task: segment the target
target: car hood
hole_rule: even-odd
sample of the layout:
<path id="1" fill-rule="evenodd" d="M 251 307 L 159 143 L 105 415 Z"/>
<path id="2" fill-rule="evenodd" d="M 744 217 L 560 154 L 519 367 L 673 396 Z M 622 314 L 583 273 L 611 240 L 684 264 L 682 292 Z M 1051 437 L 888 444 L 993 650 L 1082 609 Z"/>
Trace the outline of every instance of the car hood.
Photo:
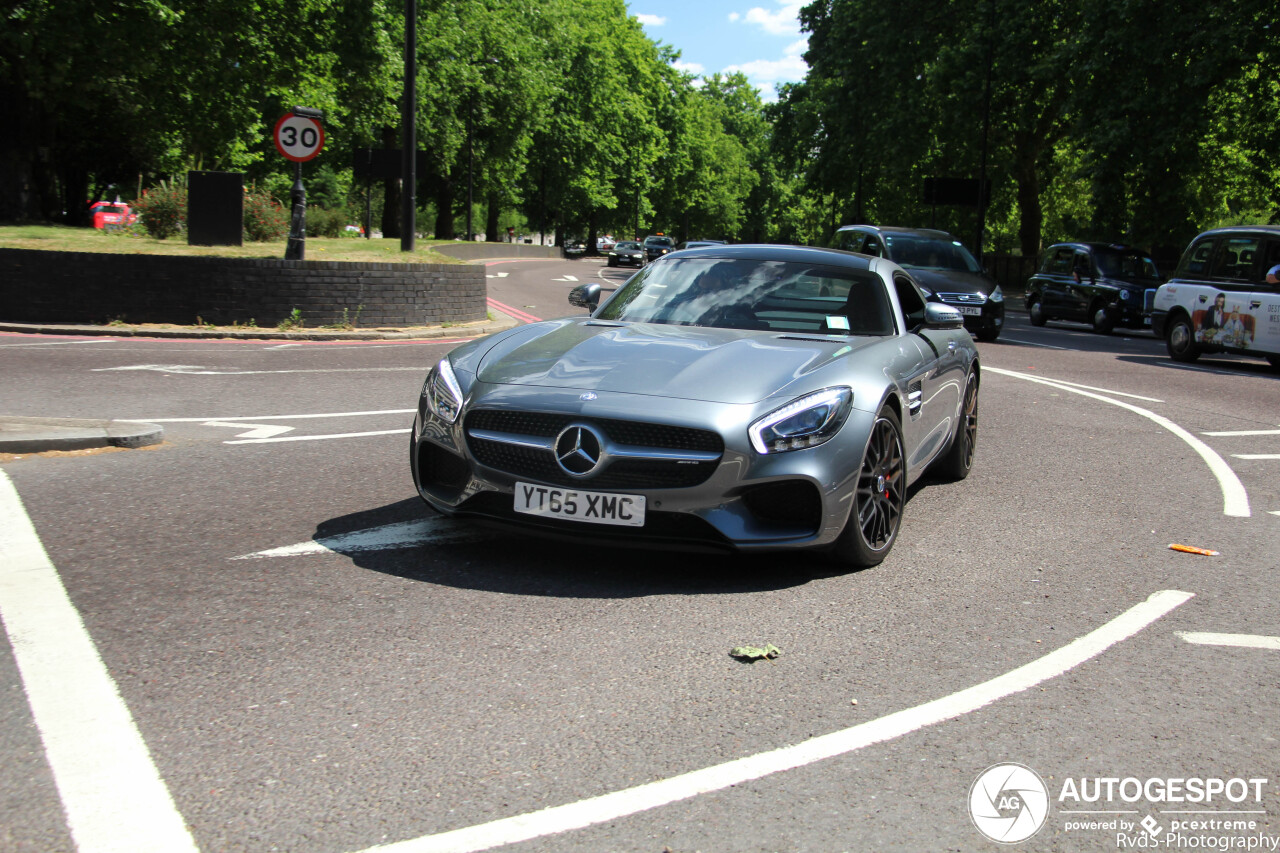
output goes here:
<path id="1" fill-rule="evenodd" d="M 995 286 L 994 282 L 983 274 L 964 271 L 915 268 L 908 268 L 910 275 L 927 291 L 934 293 L 981 293 L 989 295 Z"/>
<path id="2" fill-rule="evenodd" d="M 493 346 L 479 362 L 478 380 L 492 384 L 613 392 L 733 404 L 754 403 L 778 393 L 804 377 L 861 348 L 873 345 L 877 339 L 850 339 L 653 324 L 621 324 L 584 318 L 566 323 L 562 321 L 524 328 L 524 334 L 506 337 Z"/>

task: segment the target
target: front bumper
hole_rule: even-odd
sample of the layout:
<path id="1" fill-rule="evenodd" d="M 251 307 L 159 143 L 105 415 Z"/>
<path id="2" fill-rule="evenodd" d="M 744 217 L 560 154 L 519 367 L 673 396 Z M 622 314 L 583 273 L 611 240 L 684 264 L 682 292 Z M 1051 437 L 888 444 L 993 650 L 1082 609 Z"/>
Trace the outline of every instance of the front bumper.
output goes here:
<path id="1" fill-rule="evenodd" d="M 601 393 L 598 400 L 584 404 L 576 391 L 540 393 L 537 412 L 528 422 L 501 407 L 501 394 L 489 401 L 474 388 L 470 397 L 483 403 L 464 412 L 455 425 L 445 423 L 421 405 L 412 433 L 411 462 L 414 483 L 423 500 L 446 515 L 472 518 L 512 529 L 572 540 L 685 550 L 760 551 L 830 547 L 843 529 L 854 500 L 859 465 L 875 415 L 854 409 L 836 436 L 823 445 L 789 453 L 762 455 L 751 449 L 745 426 L 760 413 L 750 407 L 710 403 L 691 420 L 687 401 L 647 400 L 643 414 L 637 417 L 634 399 Z M 557 468 L 553 453 L 524 446 L 490 446 L 493 421 L 479 416 L 496 411 L 526 425 L 520 428 L 546 433 L 559 426 L 528 425 L 541 417 L 552 423 L 589 423 L 611 436 L 625 434 L 632 449 L 647 441 L 664 454 L 674 441 L 660 437 L 663 431 L 713 434 L 720 450 L 713 461 L 604 472 L 597 478 L 573 481 Z M 644 527 L 612 526 L 524 514 L 514 511 L 516 482 L 557 488 L 644 496 L 646 508 Z M 741 429 L 711 430 L 707 424 L 741 424 Z"/>

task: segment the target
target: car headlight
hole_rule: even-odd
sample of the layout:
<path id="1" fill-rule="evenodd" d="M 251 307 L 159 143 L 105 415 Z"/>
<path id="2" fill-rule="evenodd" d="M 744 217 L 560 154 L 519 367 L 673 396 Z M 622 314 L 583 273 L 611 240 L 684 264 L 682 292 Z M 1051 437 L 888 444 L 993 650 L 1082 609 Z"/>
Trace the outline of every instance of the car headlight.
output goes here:
<path id="1" fill-rule="evenodd" d="M 993 302 L 1004 302 L 1004 296 L 1000 286 L 998 284 L 987 298 Z"/>
<path id="2" fill-rule="evenodd" d="M 1126 289 L 1121 289 L 1119 292 L 1119 297 L 1121 301 L 1127 301 L 1131 299 L 1132 295 L 1130 291 Z"/>
<path id="3" fill-rule="evenodd" d="M 801 398 L 772 412 L 756 421 L 749 427 L 750 440 L 756 451 L 762 454 L 771 454 L 814 447 L 827 441 L 837 432 L 847 417 L 852 405 L 853 393 L 849 387 L 836 387 L 822 390 Z"/>
<path id="4" fill-rule="evenodd" d="M 422 389 L 422 396 L 426 398 L 431 411 L 448 423 L 455 423 L 461 411 L 463 395 L 448 359 L 444 358 L 429 373 Z"/>

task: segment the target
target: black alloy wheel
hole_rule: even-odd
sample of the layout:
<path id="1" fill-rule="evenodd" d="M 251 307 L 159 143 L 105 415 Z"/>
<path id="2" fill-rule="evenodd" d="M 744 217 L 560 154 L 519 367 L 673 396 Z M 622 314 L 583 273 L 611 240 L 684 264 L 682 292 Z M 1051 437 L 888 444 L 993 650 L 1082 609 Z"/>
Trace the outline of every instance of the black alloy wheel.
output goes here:
<path id="1" fill-rule="evenodd" d="M 1108 335 L 1113 331 L 1115 324 L 1104 303 L 1099 302 L 1094 304 L 1091 310 L 1091 317 L 1092 327 L 1095 332 L 1099 334 Z"/>
<path id="2" fill-rule="evenodd" d="M 886 408 L 878 416 L 873 426 L 860 468 L 854 506 L 849 519 L 834 547 L 836 555 L 845 562 L 857 567 L 870 567 L 878 564 L 886 558 L 896 540 L 904 511 L 907 485 L 905 460 L 899 419 L 893 411 Z"/>
<path id="3" fill-rule="evenodd" d="M 978 428 L 978 380 L 976 372 L 971 372 L 967 381 L 959 419 L 951 446 L 937 464 L 937 472 L 954 481 L 964 480 L 969 474 L 973 464 Z"/>
<path id="4" fill-rule="evenodd" d="M 1166 342 L 1168 354 L 1176 361 L 1185 362 L 1192 362 L 1199 358 L 1201 352 L 1194 338 L 1194 331 L 1190 318 L 1186 315 L 1180 313 L 1170 320 L 1166 333 Z"/>
<path id="5" fill-rule="evenodd" d="M 1040 300 L 1036 299 L 1028 305 L 1029 320 L 1032 325 L 1037 327 L 1041 327 L 1045 325 L 1047 318 L 1044 314 Z"/>

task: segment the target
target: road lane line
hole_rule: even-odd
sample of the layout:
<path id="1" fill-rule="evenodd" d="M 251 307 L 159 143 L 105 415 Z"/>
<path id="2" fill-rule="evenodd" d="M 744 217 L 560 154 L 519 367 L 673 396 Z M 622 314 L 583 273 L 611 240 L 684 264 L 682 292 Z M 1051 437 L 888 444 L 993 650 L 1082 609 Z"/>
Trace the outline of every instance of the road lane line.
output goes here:
<path id="1" fill-rule="evenodd" d="M 1054 380 L 993 367 L 983 367 L 984 371 L 1034 382 L 1074 393 L 1126 409 L 1152 421 L 1180 438 L 1201 456 L 1217 480 L 1223 495 L 1225 515 L 1233 517 L 1251 517 L 1247 493 L 1239 479 L 1224 459 L 1206 444 L 1198 439 L 1185 429 L 1168 419 L 1151 411 L 1117 400 L 1067 385 Z"/>
<path id="2" fill-rule="evenodd" d="M 1039 342 L 1029 341 L 1011 338 L 1006 335 L 1001 338 L 1002 343 L 1012 343 L 1036 347 L 1067 351 L 1074 351 L 1072 347 L 1067 347 L 1051 345 Z"/>
<path id="3" fill-rule="evenodd" d="M 202 423 L 215 420 L 245 421 L 326 418 L 353 417 L 399 414 L 415 414 L 417 409 L 400 409 L 398 410 L 385 410 L 327 413 L 256 416 L 247 416 L 180 418 L 170 418 L 118 419 L 133 422 L 158 423 Z"/>
<path id="4" fill-rule="evenodd" d="M 1191 598 L 1193 594 L 1165 589 L 1093 631 L 1044 656 L 1000 676 L 947 696 L 852 727 L 796 744 L 589 799 L 433 835 L 368 848 L 364 853 L 471 853 L 603 823 L 849 753 L 865 747 L 904 736 L 925 727 L 956 718 L 1061 675 L 1142 630 Z"/>
<path id="5" fill-rule="evenodd" d="M 1260 436 L 1267 436 L 1280 435 L 1280 429 L 1273 430 L 1270 429 L 1266 430 L 1223 431 L 1219 432 L 1204 432 L 1202 435 L 1213 437 L 1237 437 Z"/>
<path id="6" fill-rule="evenodd" d="M 1280 637 L 1270 636 L 1235 634 L 1204 632 L 1176 632 L 1177 636 L 1189 643 L 1203 645 L 1226 646 L 1275 650 L 1280 650 Z"/>
<path id="7" fill-rule="evenodd" d="M 492 537 L 492 532 L 468 526 L 451 519 L 440 517 L 431 517 L 381 526 L 270 549 L 231 558 L 237 560 L 301 556 L 336 553 L 345 554 L 369 551 L 413 547 L 425 544 L 455 543 Z"/>
<path id="8" fill-rule="evenodd" d="M 522 310 L 506 305 L 490 297 L 486 299 L 489 306 L 516 319 L 529 323 L 540 322 L 541 319 Z"/>
<path id="9" fill-rule="evenodd" d="M 1244 460 L 1276 460 L 1280 459 L 1280 454 L 1232 454 L 1233 458 L 1236 458 Z"/>
<path id="10" fill-rule="evenodd" d="M 1070 386 L 1074 388 L 1078 388 L 1116 396 L 1127 397 L 1153 403 L 1162 403 L 1166 401 L 1157 399 L 1115 390 L 1090 386 L 1058 379 L 1050 379 L 1054 384 Z"/>
<path id="11" fill-rule="evenodd" d="M 159 774 L 127 708 L 57 574 L 9 478 L 0 471 L 0 612 L 66 815 L 71 833 L 80 853 L 115 851 L 119 853 L 197 851 L 195 843 Z"/>
<path id="12" fill-rule="evenodd" d="M 297 374 L 392 372 L 400 372 L 409 371 L 424 372 L 424 368 L 419 366 L 405 367 L 339 368 L 319 369 L 246 370 L 210 370 L 200 366 L 146 364 L 92 369 L 92 372 L 149 371 L 180 375 L 211 376 L 231 376 Z"/>
<path id="13" fill-rule="evenodd" d="M 268 438 L 228 440 L 222 443 L 231 445 L 309 441 L 401 434 L 411 433 L 411 428 L 400 429 L 336 434 L 292 436 L 273 438 Z"/>

